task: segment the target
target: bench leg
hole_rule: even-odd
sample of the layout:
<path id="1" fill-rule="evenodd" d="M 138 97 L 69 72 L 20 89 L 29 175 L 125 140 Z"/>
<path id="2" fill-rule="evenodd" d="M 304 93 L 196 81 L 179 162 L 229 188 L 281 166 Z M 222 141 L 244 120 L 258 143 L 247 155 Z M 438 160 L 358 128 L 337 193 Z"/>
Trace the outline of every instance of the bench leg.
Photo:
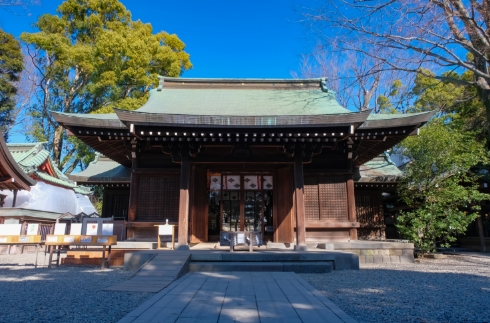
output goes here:
<path id="1" fill-rule="evenodd" d="M 36 244 L 36 249 L 35 253 L 36 251 L 35 264 L 35 268 L 37 268 L 38 256 L 38 254 L 40 247 L 39 243 L 37 246 Z"/>
<path id="2" fill-rule="evenodd" d="M 60 246 L 58 246 L 57 250 L 57 254 L 56 265 L 58 268 L 60 264 L 60 255 L 61 251 Z"/>
<path id="3" fill-rule="evenodd" d="M 48 268 L 51 268 L 52 263 L 53 251 L 54 246 L 49 246 L 49 261 Z"/>
<path id="4" fill-rule="evenodd" d="M 105 258 L 105 254 L 106 248 L 107 247 L 103 246 L 102 251 L 102 258 L 101 269 L 104 269 L 106 264 L 105 263 L 106 259 Z"/>
<path id="5" fill-rule="evenodd" d="M 111 267 L 110 266 L 111 252 L 111 246 L 109 246 L 108 249 L 108 255 L 107 264 L 107 268 Z"/>

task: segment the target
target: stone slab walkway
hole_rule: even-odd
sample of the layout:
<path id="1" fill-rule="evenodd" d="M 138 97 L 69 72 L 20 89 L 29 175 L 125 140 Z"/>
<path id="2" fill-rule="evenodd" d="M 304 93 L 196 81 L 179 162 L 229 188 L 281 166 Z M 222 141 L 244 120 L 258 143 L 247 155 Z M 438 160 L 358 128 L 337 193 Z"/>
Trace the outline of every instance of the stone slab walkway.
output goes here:
<path id="1" fill-rule="evenodd" d="M 229 273 L 189 273 L 174 282 L 127 315 L 119 323 L 140 322 L 191 323 L 198 322 L 250 322 L 273 323 L 323 322 L 340 323 L 355 323 L 356 321 L 340 309 L 322 294 L 296 274 L 288 272 L 233 272 Z"/>

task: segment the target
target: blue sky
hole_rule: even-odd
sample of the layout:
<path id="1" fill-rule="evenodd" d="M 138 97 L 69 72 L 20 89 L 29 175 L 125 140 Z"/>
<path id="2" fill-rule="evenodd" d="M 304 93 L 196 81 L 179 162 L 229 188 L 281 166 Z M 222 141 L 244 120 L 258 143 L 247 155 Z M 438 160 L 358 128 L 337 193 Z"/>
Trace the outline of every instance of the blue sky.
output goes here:
<path id="1" fill-rule="evenodd" d="M 123 4 L 132 12 L 133 20 L 139 19 L 144 22 L 151 23 L 155 32 L 162 30 L 177 34 L 187 45 L 186 49 L 190 54 L 194 68 L 183 75 L 184 77 L 263 78 L 291 78 L 291 72 L 299 70 L 301 55 L 311 52 L 317 41 L 312 33 L 300 23 L 302 7 L 316 7 L 322 4 L 322 0 L 286 0 L 276 1 L 258 0 L 236 1 L 211 0 L 207 1 L 122 0 Z M 0 28 L 18 37 L 23 31 L 33 32 L 37 30 L 32 26 L 40 15 L 47 13 L 55 14 L 61 0 L 40 0 L 41 5 L 28 7 L 28 14 L 18 9 L 14 10 L 17 14 L 0 9 Z"/>

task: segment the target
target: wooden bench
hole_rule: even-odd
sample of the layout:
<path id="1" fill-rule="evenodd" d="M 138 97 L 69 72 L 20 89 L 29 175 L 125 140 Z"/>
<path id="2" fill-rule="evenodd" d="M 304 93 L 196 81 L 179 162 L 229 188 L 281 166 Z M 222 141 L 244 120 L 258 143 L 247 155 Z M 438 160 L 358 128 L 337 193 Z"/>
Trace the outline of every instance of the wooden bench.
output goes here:
<path id="1" fill-rule="evenodd" d="M 35 268 L 37 268 L 38 253 L 40 248 L 44 244 L 41 240 L 41 235 L 2 235 L 0 238 L 0 246 L 8 246 L 8 255 L 10 252 L 10 247 L 14 245 L 23 246 L 21 247 L 28 246 L 36 246 Z"/>
<path id="2" fill-rule="evenodd" d="M 101 270 L 110 266 L 111 246 L 117 244 L 117 235 L 101 236 L 73 235 L 47 235 L 45 245 L 50 247 L 50 254 L 48 268 L 51 268 L 53 255 L 53 251 L 57 253 L 56 265 L 59 266 L 60 262 L 60 253 L 68 250 L 66 249 L 62 249 L 62 247 L 77 247 L 84 251 L 98 251 L 102 252 Z M 105 257 L 106 251 L 108 251 L 107 256 L 107 260 Z M 102 247 L 100 248 L 93 248 L 95 247 Z"/>

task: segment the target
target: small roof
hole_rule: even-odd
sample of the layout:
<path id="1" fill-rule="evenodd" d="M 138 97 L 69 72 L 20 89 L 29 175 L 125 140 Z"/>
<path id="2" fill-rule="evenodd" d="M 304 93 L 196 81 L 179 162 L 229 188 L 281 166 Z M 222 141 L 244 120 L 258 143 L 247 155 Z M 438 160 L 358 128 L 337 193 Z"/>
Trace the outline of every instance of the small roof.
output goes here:
<path id="1" fill-rule="evenodd" d="M 402 175 L 403 175 L 402 171 L 398 169 L 394 162 L 392 162 L 387 152 L 382 154 L 378 156 L 371 160 L 365 163 L 359 167 L 359 173 L 354 176 L 355 182 L 397 182 Z"/>
<path id="2" fill-rule="evenodd" d="M 78 173 L 68 175 L 69 178 L 79 183 L 91 183 L 95 184 L 100 183 L 130 183 L 131 169 L 120 164 L 102 155 L 97 154 L 94 160 L 90 163 L 86 169 Z"/>
<path id="3" fill-rule="evenodd" d="M 53 222 L 63 214 L 61 213 L 51 212 L 47 211 L 28 209 L 22 208 L 2 207 L 0 216 L 4 218 L 20 218 L 32 220 L 37 220 Z"/>
<path id="4" fill-rule="evenodd" d="M 4 140 L 3 135 L 0 135 L 0 190 L 30 190 L 30 187 L 35 185 L 36 181 L 23 171 L 23 169 L 19 166 Z"/>

